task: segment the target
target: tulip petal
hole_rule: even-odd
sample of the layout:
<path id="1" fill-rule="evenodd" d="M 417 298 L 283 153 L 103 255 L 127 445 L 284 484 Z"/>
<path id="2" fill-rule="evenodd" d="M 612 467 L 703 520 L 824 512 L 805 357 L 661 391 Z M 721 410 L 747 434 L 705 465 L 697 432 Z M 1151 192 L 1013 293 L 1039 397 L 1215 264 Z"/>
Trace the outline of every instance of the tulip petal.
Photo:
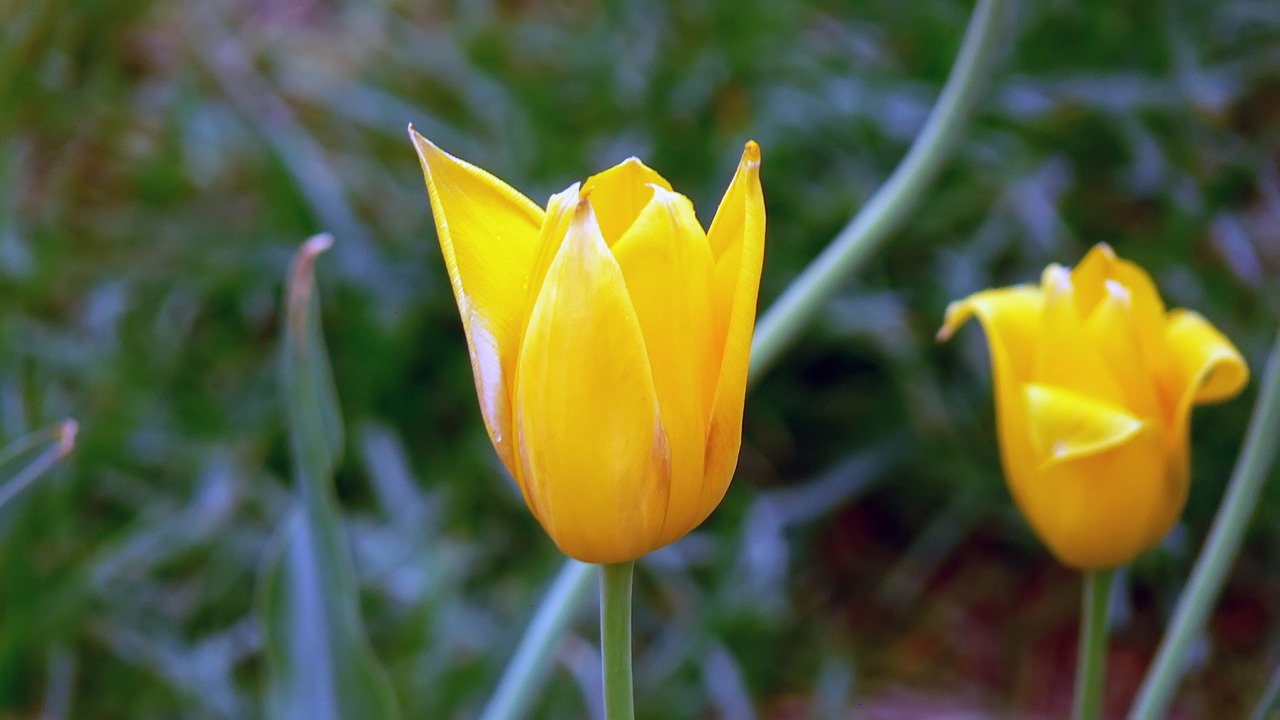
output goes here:
<path id="1" fill-rule="evenodd" d="M 1089 397 L 1055 388 L 1032 384 L 1026 387 L 1028 430 L 1043 462 L 1020 505 L 1046 544 L 1063 563 L 1078 568 L 1114 567 L 1126 563 L 1159 540 L 1171 528 L 1186 498 L 1186 481 L 1168 473 L 1160 429 L 1118 408 L 1103 404 Z"/>
<path id="2" fill-rule="evenodd" d="M 567 189 L 554 195 L 549 199 L 543 222 L 536 243 L 536 250 L 529 275 L 524 317 L 521 324 L 519 337 L 523 338 L 528 319 L 541 292 L 543 283 L 549 268 L 558 254 L 567 235 L 581 197 L 580 184 L 575 183 Z"/>
<path id="3" fill-rule="evenodd" d="M 1039 324 L 1044 312 L 1044 294 L 1038 286 L 1022 285 L 982 291 L 949 305 L 938 338 L 945 341 L 971 317 L 976 316 L 985 330 L 991 363 L 1002 461 L 1011 491 L 1017 500 L 1022 496 L 1024 483 L 1037 466 L 1026 430 L 1026 405 L 1020 389 L 1030 380 L 1039 335 Z"/>
<path id="4" fill-rule="evenodd" d="M 1113 568 L 1130 563 L 1137 556 L 1157 543 L 1172 528 L 1185 504 L 1188 488 L 1187 478 L 1165 465 L 1164 444 L 1158 428 L 1146 423 L 1121 442 L 1115 443 L 1098 452 L 1079 455 L 1043 466 L 1018 504 L 1032 526 L 1057 558 L 1066 565 L 1081 569 Z"/>
<path id="5" fill-rule="evenodd" d="M 632 157 L 615 166 L 591 177 L 583 184 L 583 194 L 591 197 L 602 235 L 609 247 L 618 242 L 653 197 L 653 185 L 669 191 L 673 188 L 663 177 L 636 158 Z"/>
<path id="6" fill-rule="evenodd" d="M 515 364 L 526 307 L 526 285 L 534 260 L 543 211 L 514 189 L 483 170 L 447 154 L 411 128 L 409 133 L 419 156 L 428 189 L 441 248 L 465 330 L 482 414 L 493 445 L 509 471 L 516 476 L 510 424 L 510 377 Z"/>
<path id="7" fill-rule="evenodd" d="M 1111 247 L 1105 243 L 1099 243 L 1092 248 L 1071 272 L 1071 281 L 1075 291 L 1075 299 L 1080 317 L 1088 317 L 1098 303 L 1106 297 L 1105 283 L 1114 276 L 1117 257 Z"/>
<path id="8" fill-rule="evenodd" d="M 1245 361 L 1235 346 L 1200 314 L 1186 309 L 1174 309 L 1167 314 L 1165 337 L 1177 374 L 1174 383 L 1183 390 L 1182 397 L 1185 404 L 1206 404 L 1226 401 L 1238 395 L 1248 383 L 1249 371 Z"/>
<path id="9" fill-rule="evenodd" d="M 1032 383 L 1024 387 L 1028 421 L 1027 428 L 1033 446 L 1043 465 L 1099 453 L 1126 441 L 1145 426 L 1143 421 L 1120 408 L 1101 403 L 1091 397 L 1054 387 Z"/>
<path id="10" fill-rule="evenodd" d="M 657 187 L 652 200 L 612 250 L 622 272 L 643 333 L 671 452 L 671 489 L 663 543 L 673 541 L 693 528 L 700 519 L 707 428 L 718 367 L 713 367 L 712 304 L 713 259 L 705 236 L 688 198 Z"/>
<path id="11" fill-rule="evenodd" d="M 1198 313 L 1183 309 L 1169 311 L 1166 322 L 1165 340 L 1169 349 L 1168 373 L 1163 382 L 1166 394 L 1174 399 L 1170 421 L 1174 448 L 1186 446 L 1190 425 L 1189 416 L 1194 405 L 1222 402 L 1238 395 L 1248 382 L 1249 372 L 1246 362 L 1231 342 Z"/>
<path id="12" fill-rule="evenodd" d="M 1158 373 L 1164 357 L 1163 331 L 1165 307 L 1154 282 L 1146 271 L 1136 264 L 1118 257 L 1109 245 L 1101 243 L 1092 248 L 1071 273 L 1071 282 L 1074 288 L 1076 305 L 1081 317 L 1089 317 L 1108 294 L 1107 285 L 1109 281 L 1117 283 L 1128 293 L 1129 316 L 1138 337 L 1139 346 L 1146 366 Z"/>
<path id="13" fill-rule="evenodd" d="M 1120 406 L 1124 405 L 1124 394 L 1097 349 L 1089 341 L 1075 301 L 1074 288 L 1070 274 L 1062 266 L 1052 265 L 1044 272 L 1042 283 L 1045 295 L 1044 310 L 1038 329 L 1039 339 L 1030 380 L 1083 394 L 1100 402 Z"/>
<path id="14" fill-rule="evenodd" d="M 530 508 L 563 553 L 586 562 L 611 563 L 633 559 L 656 547 L 667 506 L 670 481 L 670 456 L 640 323 L 630 300 L 623 274 L 604 242 L 589 202 L 579 202 L 569 232 L 549 269 L 530 318 L 519 360 L 515 393 L 520 472 L 531 499 Z"/>
<path id="15" fill-rule="evenodd" d="M 735 470 L 740 450 L 743 410 L 765 242 L 765 211 L 759 177 L 761 158 L 760 147 L 753 141 L 748 141 L 734 177 L 721 202 L 708 233 L 708 243 L 715 262 L 712 303 L 714 343 L 712 349 L 718 371 L 714 381 L 715 390 L 706 438 L 705 479 L 694 526 L 705 519 L 723 498 Z"/>
<path id="16" fill-rule="evenodd" d="M 1149 418 L 1162 417 L 1156 382 L 1142 348 L 1137 326 L 1131 310 L 1132 298 L 1128 290 L 1117 281 L 1106 278 L 1103 282 L 1103 295 L 1084 323 L 1088 339 L 1101 357 L 1110 375 L 1116 379 L 1125 399 L 1125 407 L 1138 417 Z"/>

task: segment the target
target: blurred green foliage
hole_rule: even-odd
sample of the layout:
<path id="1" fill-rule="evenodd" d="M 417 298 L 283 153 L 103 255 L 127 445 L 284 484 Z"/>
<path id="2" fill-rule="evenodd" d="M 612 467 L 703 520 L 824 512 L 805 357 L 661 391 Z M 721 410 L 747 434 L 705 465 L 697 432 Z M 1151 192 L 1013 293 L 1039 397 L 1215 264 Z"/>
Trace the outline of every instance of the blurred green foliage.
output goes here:
<path id="1" fill-rule="evenodd" d="M 7 440 L 68 416 L 81 422 L 79 450 L 63 470 L 0 510 L 0 717 L 235 718 L 255 716 L 264 682 L 263 635 L 251 609 L 268 539 L 291 507 L 289 455 L 275 373 L 286 259 L 307 235 L 331 230 L 337 244 L 318 265 L 326 333 L 349 444 L 336 481 L 362 587 L 364 621 L 408 718 L 471 716 L 479 710 L 559 560 L 491 453 L 475 403 L 466 352 L 406 124 L 539 199 L 634 153 L 665 174 L 709 219 L 747 137 L 760 141 L 769 221 L 763 308 L 888 175 L 921 124 L 953 59 L 970 5 L 947 0 L 785 3 L 768 0 L 399 2 L 76 0 L 0 0 L 0 436 Z M 976 330 L 941 348 L 931 341 L 946 302 L 985 286 L 1033 280 L 1048 261 L 1074 263 L 1097 240 L 1150 268 L 1170 304 L 1199 308 L 1259 367 L 1280 310 L 1280 14 L 1272 0 L 1166 2 L 1050 1 L 1020 4 L 1016 35 L 961 150 L 912 221 L 749 398 L 741 470 L 724 506 L 693 537 L 642 562 L 637 579 L 636 678 L 641 717 L 796 717 L 859 704 L 894 717 L 944 708 L 997 712 L 1060 712 L 1067 702 L 1079 580 L 1053 563 L 1012 510 L 999 475 L 984 345 Z M 1180 705 L 1185 716 L 1232 715 L 1251 704 L 1280 656 L 1280 491 L 1272 481 Z M 1196 414 L 1193 494 L 1182 526 L 1125 577 L 1112 668 L 1113 706 L 1127 703 L 1214 511 L 1249 413 L 1252 394 Z M 542 718 L 589 717 L 599 703 L 594 614 L 585 613 L 534 713 Z"/>

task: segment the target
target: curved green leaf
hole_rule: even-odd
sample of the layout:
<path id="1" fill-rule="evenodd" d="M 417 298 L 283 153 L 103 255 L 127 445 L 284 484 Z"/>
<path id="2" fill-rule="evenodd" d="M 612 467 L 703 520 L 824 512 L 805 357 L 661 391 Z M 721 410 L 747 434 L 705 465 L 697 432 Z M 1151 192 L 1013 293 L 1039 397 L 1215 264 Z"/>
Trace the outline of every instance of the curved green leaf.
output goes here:
<path id="1" fill-rule="evenodd" d="M 288 277 L 281 371 L 295 478 L 295 505 L 280 527 L 267 561 L 260 586 L 259 611 L 265 628 L 268 669 L 265 716 L 280 720 L 387 720 L 401 717 L 389 680 L 367 644 L 360 615 L 358 587 L 350 551 L 331 486 L 332 475 L 340 456 L 343 440 L 339 408 L 324 347 L 313 269 L 315 258 L 332 244 L 331 236 L 321 235 L 309 239 L 295 255 Z"/>

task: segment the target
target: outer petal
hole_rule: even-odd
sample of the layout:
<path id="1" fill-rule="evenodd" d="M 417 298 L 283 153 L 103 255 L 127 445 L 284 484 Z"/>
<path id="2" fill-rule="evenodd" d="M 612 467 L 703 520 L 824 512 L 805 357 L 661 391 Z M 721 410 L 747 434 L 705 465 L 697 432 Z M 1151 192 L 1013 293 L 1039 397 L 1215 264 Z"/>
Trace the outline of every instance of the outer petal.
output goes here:
<path id="1" fill-rule="evenodd" d="M 632 157 L 613 167 L 589 178 L 583 185 L 583 193 L 591 197 L 601 230 L 607 244 L 611 246 L 619 240 L 648 204 L 653 196 L 653 186 L 670 191 L 672 186 L 658 173 L 644 165 L 639 159 Z"/>
<path id="2" fill-rule="evenodd" d="M 1113 448 L 1128 441 L 1144 427 L 1144 422 L 1120 408 L 1100 403 L 1086 396 L 1045 385 L 1029 384 L 1024 387 L 1024 395 L 1027 408 L 1027 427 L 1033 447 L 1042 466 L 1097 454 Z"/>
<path id="3" fill-rule="evenodd" d="M 1246 386 L 1250 375 L 1247 364 L 1232 343 L 1198 313 L 1183 309 L 1176 309 L 1168 313 L 1165 330 L 1165 340 L 1169 349 L 1168 374 L 1164 380 L 1167 395 L 1176 398 L 1168 423 L 1170 439 L 1168 449 L 1171 462 L 1185 474 L 1189 472 L 1189 445 L 1190 415 L 1193 405 L 1220 402 L 1233 398 Z"/>
<path id="4" fill-rule="evenodd" d="M 623 275 L 603 240 L 589 203 L 580 201 L 569 233 L 547 273 L 532 315 L 520 355 L 515 393 L 520 470 L 535 515 L 563 553 L 587 562 L 612 563 L 633 559 L 656 547 L 668 501 L 670 478 L 670 457 L 641 327 L 629 298 Z"/>
<path id="5" fill-rule="evenodd" d="M 544 212 L 521 194 L 487 172 L 447 154 L 411 128 L 409 133 L 419 156 L 431 201 L 440 244 L 465 330 L 482 414 L 492 443 L 509 471 L 516 475 L 510 420 L 510 378 L 518 354 L 520 333 L 527 310 L 527 285 Z"/>
<path id="6" fill-rule="evenodd" d="M 536 243 L 536 250 L 525 288 L 526 296 L 524 315 L 521 321 L 519 337 L 523 338 L 525 329 L 538 297 L 541 292 L 543 283 L 549 268 L 557 256 L 568 233 L 573 217 L 582 197 L 579 183 L 575 183 L 567 189 L 554 195 L 549 199 L 544 219 Z"/>
<path id="7" fill-rule="evenodd" d="M 1175 522 L 1186 500 L 1187 480 L 1167 467 L 1160 429 L 1109 407 L 1051 389 L 1044 389 L 1028 394 L 1036 436 L 1061 435 L 1064 444 L 1075 449 L 1049 457 L 1025 486 L 1023 498 L 1014 497 L 1031 525 L 1063 564 L 1082 569 L 1122 566 L 1158 542 Z"/>
<path id="8" fill-rule="evenodd" d="M 719 367 L 706 440 L 705 478 L 694 526 L 701 522 L 721 502 L 735 469 L 740 449 L 743 409 L 765 241 L 765 211 L 759 177 L 761 158 L 759 146 L 752 140 L 746 146 L 735 175 L 722 201 L 708 233 L 708 240 L 715 264 L 712 304 L 714 337 L 718 346 L 712 346 Z"/>
<path id="9" fill-rule="evenodd" d="M 1024 285 L 978 292 L 962 300 L 951 303 L 947 309 L 944 324 L 937 337 L 945 341 L 972 316 L 977 316 L 986 334 L 992 365 L 1001 456 L 1011 492 L 1020 506 L 1024 505 L 1025 487 L 1031 482 L 1033 473 L 1038 464 L 1026 428 L 1026 406 L 1021 389 L 1030 379 L 1038 342 L 1039 324 L 1044 311 L 1044 294 L 1038 286 Z"/>
<path id="10" fill-rule="evenodd" d="M 1175 372 L 1172 383 L 1186 405 L 1222 402 L 1231 399 L 1241 392 L 1248 382 L 1249 372 L 1246 362 L 1232 343 L 1198 313 L 1183 309 L 1176 309 L 1168 313 L 1165 328 L 1165 338 L 1172 361 L 1171 365 Z"/>
<path id="11" fill-rule="evenodd" d="M 687 198 L 657 187 L 650 202 L 612 250 L 620 266 L 643 332 L 671 453 L 672 469 L 670 498 L 663 535 L 663 545 L 684 535 L 703 519 L 701 504 L 707 429 L 719 367 L 713 363 L 711 287 L 713 262 L 705 235 Z"/>

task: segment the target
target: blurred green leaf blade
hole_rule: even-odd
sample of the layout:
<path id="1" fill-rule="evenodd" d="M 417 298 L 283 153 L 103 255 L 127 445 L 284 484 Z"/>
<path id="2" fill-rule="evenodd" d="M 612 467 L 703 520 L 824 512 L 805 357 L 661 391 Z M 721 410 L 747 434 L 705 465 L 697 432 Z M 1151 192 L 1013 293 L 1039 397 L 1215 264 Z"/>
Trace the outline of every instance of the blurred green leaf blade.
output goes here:
<path id="1" fill-rule="evenodd" d="M 303 481 L 302 492 L 324 495 L 329 493 L 329 480 L 340 458 L 343 439 L 340 408 L 327 359 L 319 316 L 319 298 L 315 288 L 314 265 L 316 258 L 331 246 L 333 237 L 323 234 L 310 238 L 295 255 L 290 269 L 286 291 L 286 318 L 283 341 L 282 380 L 293 462 Z"/>
<path id="2" fill-rule="evenodd" d="M 75 420 L 68 420 L 33 432 L 0 449 L 0 508 L 2 508 L 69 454 L 74 448 L 78 425 Z"/>
<path id="3" fill-rule="evenodd" d="M 313 269 L 315 260 L 332 242 L 328 235 L 319 235 L 308 240 L 294 257 L 287 284 L 282 366 L 282 379 L 296 484 L 295 508 L 282 522 L 263 574 L 258 608 L 264 624 L 269 667 L 266 694 L 266 716 L 280 720 L 320 720 L 393 719 L 401 716 L 390 682 L 367 643 L 360 615 L 358 585 L 346 537 L 329 483 L 341 453 L 342 433 L 339 408 L 324 348 Z"/>

